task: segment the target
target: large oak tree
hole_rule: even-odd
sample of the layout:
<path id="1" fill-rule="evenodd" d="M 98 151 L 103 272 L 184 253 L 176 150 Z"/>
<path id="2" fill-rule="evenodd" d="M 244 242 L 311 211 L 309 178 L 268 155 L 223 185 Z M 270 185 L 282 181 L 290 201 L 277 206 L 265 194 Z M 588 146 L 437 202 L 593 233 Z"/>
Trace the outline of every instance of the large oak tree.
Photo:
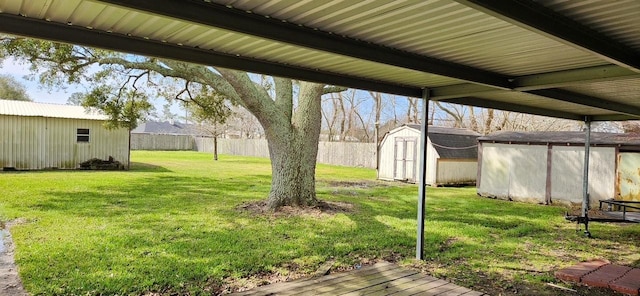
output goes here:
<path id="1" fill-rule="evenodd" d="M 171 60 L 136 56 L 79 46 L 15 37 L 3 37 L 1 41 L 0 56 L 10 56 L 20 61 L 29 63 L 33 71 L 40 71 L 40 82 L 51 85 L 84 82 L 99 85 L 118 74 L 125 78 L 122 87 L 129 83 L 129 87 L 137 90 L 136 82 L 142 79 L 153 85 L 158 85 L 151 82 L 156 76 L 181 82 L 183 86 L 179 94 L 190 93 L 191 87 L 214 91 L 219 95 L 206 97 L 210 99 L 222 98 L 245 108 L 255 116 L 263 127 L 268 143 L 272 169 L 272 184 L 268 199 L 268 206 L 274 210 L 284 205 L 299 206 L 312 206 L 317 204 L 315 189 L 315 173 L 319 136 L 321 128 L 321 96 L 326 93 L 342 91 L 344 88 L 305 82 L 296 82 L 289 79 L 273 77 L 271 88 L 252 80 L 249 74 L 239 71 L 193 64 Z M 208 105 L 201 96 L 180 96 L 175 97 L 191 101 L 197 104 Z M 104 99 L 116 101 L 123 100 L 122 96 L 115 95 Z"/>

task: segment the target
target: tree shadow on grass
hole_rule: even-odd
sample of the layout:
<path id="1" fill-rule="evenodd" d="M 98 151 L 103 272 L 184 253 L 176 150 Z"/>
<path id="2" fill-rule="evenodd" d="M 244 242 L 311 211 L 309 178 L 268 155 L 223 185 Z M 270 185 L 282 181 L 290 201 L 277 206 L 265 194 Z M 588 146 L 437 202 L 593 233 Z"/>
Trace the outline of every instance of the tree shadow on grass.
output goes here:
<path id="1" fill-rule="evenodd" d="M 130 172 L 171 172 L 171 170 L 170 170 L 165 167 L 148 163 L 136 162 L 131 162 Z"/>
<path id="2" fill-rule="evenodd" d="M 237 211 L 237 206 L 245 202 L 266 198 L 269 191 L 270 175 L 247 176 L 241 179 L 219 179 L 161 174 L 133 180 L 125 184 L 113 187 L 99 185 L 89 190 L 78 191 L 65 189 L 48 191 L 45 199 L 36 202 L 29 208 L 47 217 L 64 217 L 64 227 L 57 227 L 49 222 L 40 225 L 25 225 L 23 229 L 31 234 L 31 242 L 40 245 L 46 252 L 25 251 L 19 260 L 27 267 L 22 271 L 26 277 L 40 279 L 29 283 L 49 283 L 44 287 L 30 287 L 32 293 L 83 294 L 79 287 L 85 286 L 85 292 L 94 289 L 104 294 L 118 293 L 123 294 L 151 291 L 204 291 L 215 286 L 219 288 L 225 279 L 245 277 L 260 274 L 279 274 L 279 278 L 308 273 L 330 257 L 338 258 L 343 266 L 366 260 L 411 252 L 414 239 L 410 233 L 390 227 L 376 219 L 377 212 L 372 216 L 355 213 L 345 213 L 324 217 L 293 216 L 283 217 L 257 216 Z"/>
<path id="3" fill-rule="evenodd" d="M 150 291 L 166 293 L 201 293 L 221 290 L 224 284 L 234 286 L 233 281 L 241 278 L 256 277 L 260 281 L 281 280 L 307 274 L 329 258 L 335 258 L 342 270 L 353 264 L 384 259 L 394 260 L 414 257 L 417 191 L 413 187 L 397 188 L 388 186 L 360 188 L 336 193 L 333 188 L 319 188 L 320 198 L 332 201 L 353 203 L 355 211 L 327 216 L 292 216 L 254 215 L 237 211 L 240 204 L 265 198 L 270 190 L 270 175 L 249 175 L 239 178 L 190 177 L 173 174 L 152 174 L 114 187 L 98 185 L 88 190 L 78 191 L 72 188 L 48 191 L 46 197 L 29 207 L 45 217 L 55 217 L 44 223 L 24 226 L 22 239 L 28 244 L 39 246 L 39 250 L 25 247 L 20 253 L 19 263 L 24 277 L 32 279 L 30 291 L 35 294 L 85 294 L 91 291 L 104 294 L 142 294 Z M 432 199 L 428 197 L 425 252 L 429 262 L 451 270 L 437 274 L 451 279 L 463 274 L 457 281 L 468 286 L 476 285 L 481 279 L 469 276 L 479 269 L 473 265 L 487 257 L 492 258 L 500 265 L 521 260 L 521 252 L 538 251 L 535 244 L 527 250 L 516 240 L 533 240 L 552 230 L 566 235 L 570 230 L 555 230 L 539 221 L 556 217 L 558 209 L 533 210 L 530 206 L 478 198 L 450 198 L 446 194 L 457 191 L 434 190 Z M 488 272 L 491 281 L 508 282 L 510 277 Z M 492 252 L 505 254 L 497 257 Z"/>

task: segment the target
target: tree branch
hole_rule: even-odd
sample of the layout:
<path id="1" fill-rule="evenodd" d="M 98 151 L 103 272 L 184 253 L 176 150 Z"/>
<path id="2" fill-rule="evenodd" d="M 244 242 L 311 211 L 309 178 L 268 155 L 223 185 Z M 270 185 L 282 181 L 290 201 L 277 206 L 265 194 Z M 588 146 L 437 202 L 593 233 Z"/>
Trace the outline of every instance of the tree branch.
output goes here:
<path id="1" fill-rule="evenodd" d="M 292 80 L 278 77 L 274 77 L 275 89 L 275 104 L 285 115 L 290 123 L 292 119 L 293 107 L 293 87 Z"/>
<path id="2" fill-rule="evenodd" d="M 322 93 L 323 95 L 326 94 L 342 92 L 347 90 L 348 89 L 347 87 L 337 86 L 327 86 L 323 88 L 323 92 Z"/>

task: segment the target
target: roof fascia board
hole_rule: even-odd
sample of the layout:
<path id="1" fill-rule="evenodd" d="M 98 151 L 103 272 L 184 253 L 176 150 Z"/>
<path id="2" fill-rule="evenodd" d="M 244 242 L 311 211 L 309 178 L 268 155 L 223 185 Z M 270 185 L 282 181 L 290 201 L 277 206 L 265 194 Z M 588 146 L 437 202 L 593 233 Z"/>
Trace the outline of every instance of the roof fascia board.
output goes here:
<path id="1" fill-rule="evenodd" d="M 430 57 L 415 54 L 373 44 L 342 36 L 255 14 L 213 3 L 207 3 L 203 1 L 163 0 L 98 0 L 102 2 L 172 18 L 201 24 L 304 47 L 409 69 L 458 79 L 473 83 L 486 85 L 501 89 L 510 89 L 510 84 L 507 77 L 491 72 Z"/>
<path id="2" fill-rule="evenodd" d="M 640 78 L 640 74 L 625 68 L 615 65 L 605 65 L 592 67 L 529 75 L 517 77 L 512 79 L 512 83 L 514 90 L 521 91 L 526 91 L 542 89 L 557 88 L 581 84 L 625 79 Z M 485 94 L 498 91 L 497 89 L 481 85 L 466 83 L 460 84 L 437 87 L 430 89 L 431 93 L 430 99 L 435 100 L 441 100 L 481 94 Z"/>
<path id="3" fill-rule="evenodd" d="M 454 0 L 457 2 L 488 14 L 504 21 L 547 36 L 573 47 L 588 51 L 610 62 L 630 69 L 636 72 L 640 72 L 640 53 L 611 38 L 572 19 L 530 0 L 513 0 L 509 1 L 499 0 Z"/>
<path id="4" fill-rule="evenodd" d="M 412 97 L 421 97 L 422 89 L 387 83 L 323 71 L 313 70 L 220 53 L 213 51 L 178 45 L 102 31 L 26 17 L 0 13 L 0 31 L 11 34 L 60 42 L 83 45 L 130 53 L 184 61 L 205 65 L 222 67 L 257 73 L 336 85 Z"/>
<path id="5" fill-rule="evenodd" d="M 640 107 L 603 99 L 577 93 L 558 89 L 543 89 L 539 90 L 534 90 L 525 92 L 535 95 L 558 100 L 601 109 L 613 111 L 618 113 L 625 114 L 640 118 Z"/>
<path id="6" fill-rule="evenodd" d="M 452 103 L 463 105 L 474 106 L 493 109 L 523 113 L 560 118 L 575 120 L 581 120 L 585 117 L 579 114 L 543 108 L 515 104 L 501 101 L 497 101 L 474 97 L 463 97 L 459 98 L 443 100 L 443 102 Z"/>

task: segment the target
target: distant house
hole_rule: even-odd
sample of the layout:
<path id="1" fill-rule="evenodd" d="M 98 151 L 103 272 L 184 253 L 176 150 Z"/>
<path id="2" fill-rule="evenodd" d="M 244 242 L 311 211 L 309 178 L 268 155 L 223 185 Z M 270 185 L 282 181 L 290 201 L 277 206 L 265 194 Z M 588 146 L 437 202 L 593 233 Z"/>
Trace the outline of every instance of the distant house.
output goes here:
<path id="1" fill-rule="evenodd" d="M 477 176 L 477 139 L 480 134 L 464 129 L 429 126 L 428 131 L 427 163 L 426 184 L 434 186 L 460 184 L 474 184 Z M 379 150 L 379 161 L 378 178 L 384 180 L 399 180 L 414 183 L 418 180 L 420 140 L 420 125 L 404 125 L 387 133 L 381 142 Z"/>
<path id="2" fill-rule="evenodd" d="M 585 134 L 581 132 L 500 132 L 479 138 L 480 147 L 479 160 L 479 175 L 477 185 L 478 195 L 536 203 L 546 203 L 581 204 L 583 197 L 583 171 Z M 597 208 L 599 200 L 612 198 L 631 201 L 640 201 L 640 136 L 628 134 L 602 133 L 592 133 L 589 170 L 589 191 L 591 207 Z"/>
<path id="3" fill-rule="evenodd" d="M 121 129 L 109 130 L 104 127 L 104 122 L 109 118 L 95 110 L 88 110 L 80 106 L 61 105 L 18 101 L 0 100 L 0 168 L 7 170 L 72 169 L 79 168 L 79 164 L 93 158 L 107 159 L 111 156 L 117 161 L 127 166 L 129 153 L 129 134 L 127 129 Z"/>

